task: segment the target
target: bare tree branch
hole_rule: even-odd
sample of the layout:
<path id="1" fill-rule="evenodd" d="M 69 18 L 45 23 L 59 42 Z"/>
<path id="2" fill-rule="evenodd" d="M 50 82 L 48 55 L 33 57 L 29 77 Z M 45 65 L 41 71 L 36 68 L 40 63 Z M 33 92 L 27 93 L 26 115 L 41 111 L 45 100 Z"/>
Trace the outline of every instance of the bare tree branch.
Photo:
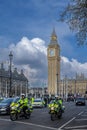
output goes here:
<path id="1" fill-rule="evenodd" d="M 71 0 L 71 1 L 67 6 L 64 11 L 60 14 L 60 16 L 59 20 L 64 22 L 65 21 L 69 26 L 71 30 L 76 32 L 76 35 L 77 41 L 79 45 L 83 45 L 87 44 L 87 0 Z"/>

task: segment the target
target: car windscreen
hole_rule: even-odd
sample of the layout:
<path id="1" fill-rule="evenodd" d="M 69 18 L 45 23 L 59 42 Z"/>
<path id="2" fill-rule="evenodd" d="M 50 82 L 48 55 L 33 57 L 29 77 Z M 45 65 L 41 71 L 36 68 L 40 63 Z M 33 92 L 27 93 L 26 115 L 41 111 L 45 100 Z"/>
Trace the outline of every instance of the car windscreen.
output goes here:
<path id="1" fill-rule="evenodd" d="M 2 100 L 4 99 L 0 99 L 0 103 Z"/>
<path id="2" fill-rule="evenodd" d="M 13 101 L 15 103 L 21 98 L 14 98 Z"/>
<path id="3" fill-rule="evenodd" d="M 34 100 L 34 102 L 43 102 L 40 100 Z"/>
<path id="4" fill-rule="evenodd" d="M 8 98 L 10 99 L 5 99 L 0 102 L 2 103 L 11 103 L 13 100 L 13 98 Z"/>
<path id="5" fill-rule="evenodd" d="M 80 101 L 78 100 L 83 101 L 86 99 L 84 98 L 78 98 L 75 100 Z"/>

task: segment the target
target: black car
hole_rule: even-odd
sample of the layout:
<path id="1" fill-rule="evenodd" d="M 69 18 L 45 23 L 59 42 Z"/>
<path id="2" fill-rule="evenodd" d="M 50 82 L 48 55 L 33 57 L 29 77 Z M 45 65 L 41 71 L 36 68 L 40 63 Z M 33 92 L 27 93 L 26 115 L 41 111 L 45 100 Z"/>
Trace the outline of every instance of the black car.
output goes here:
<path id="1" fill-rule="evenodd" d="M 78 99 L 77 97 L 75 101 L 76 105 L 86 105 L 85 98 L 81 97 L 78 97 Z"/>
<path id="2" fill-rule="evenodd" d="M 10 112 L 10 105 L 13 101 L 14 98 L 7 98 L 3 100 L 0 102 L 0 114 L 9 114 Z"/>

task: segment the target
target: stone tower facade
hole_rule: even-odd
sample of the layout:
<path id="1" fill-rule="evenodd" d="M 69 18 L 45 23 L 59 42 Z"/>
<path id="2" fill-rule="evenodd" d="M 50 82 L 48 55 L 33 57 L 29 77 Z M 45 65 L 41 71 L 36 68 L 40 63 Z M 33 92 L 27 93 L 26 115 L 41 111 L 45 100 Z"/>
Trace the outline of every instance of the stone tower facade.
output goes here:
<path id="1" fill-rule="evenodd" d="M 49 43 L 47 51 L 48 65 L 48 93 L 51 97 L 53 95 L 58 95 L 59 93 L 59 91 L 60 87 L 59 89 L 60 74 L 60 47 L 57 41 L 57 36 L 55 32 L 55 30 L 54 28 L 51 36 L 51 38 L 50 43 Z"/>

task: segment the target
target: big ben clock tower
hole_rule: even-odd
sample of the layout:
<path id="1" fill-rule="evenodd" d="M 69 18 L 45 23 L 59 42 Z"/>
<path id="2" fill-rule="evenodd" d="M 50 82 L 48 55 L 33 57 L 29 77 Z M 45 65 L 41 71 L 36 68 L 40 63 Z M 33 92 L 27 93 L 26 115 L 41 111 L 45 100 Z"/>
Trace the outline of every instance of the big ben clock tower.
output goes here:
<path id="1" fill-rule="evenodd" d="M 59 91 L 60 87 L 59 89 L 60 74 L 60 47 L 57 41 L 57 36 L 55 32 L 55 30 L 54 28 L 51 36 L 51 38 L 50 43 L 49 43 L 47 51 L 48 63 L 48 91 L 49 95 L 58 95 L 59 93 Z"/>

